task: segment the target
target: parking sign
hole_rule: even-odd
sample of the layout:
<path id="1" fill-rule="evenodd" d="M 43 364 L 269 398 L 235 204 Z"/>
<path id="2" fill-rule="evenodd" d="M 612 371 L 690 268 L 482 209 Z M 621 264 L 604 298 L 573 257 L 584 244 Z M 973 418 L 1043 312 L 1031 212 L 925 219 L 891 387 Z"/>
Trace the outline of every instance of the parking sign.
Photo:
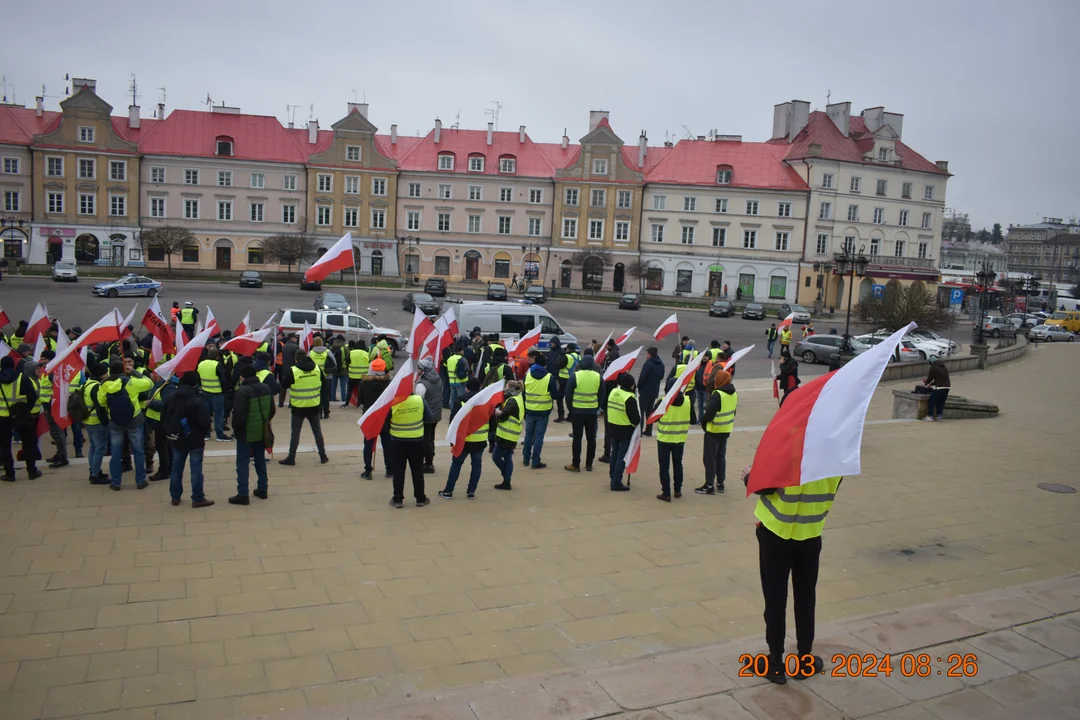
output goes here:
<path id="1" fill-rule="evenodd" d="M 964 296 L 964 290 L 957 288 L 950 290 L 950 304 L 957 305 L 962 304 Z"/>
<path id="2" fill-rule="evenodd" d="M 873 284 L 872 287 L 872 296 L 876 298 L 882 298 L 884 294 L 885 286 L 878 284 Z"/>

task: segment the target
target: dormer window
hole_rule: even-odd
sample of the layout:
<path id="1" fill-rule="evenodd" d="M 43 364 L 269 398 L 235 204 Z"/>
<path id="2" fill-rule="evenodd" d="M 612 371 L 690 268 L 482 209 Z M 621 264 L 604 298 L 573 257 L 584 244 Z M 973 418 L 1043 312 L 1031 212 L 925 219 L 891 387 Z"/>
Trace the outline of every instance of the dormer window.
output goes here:
<path id="1" fill-rule="evenodd" d="M 592 174 L 597 175 L 607 175 L 607 160 L 601 159 L 593 159 L 593 167 Z"/>
<path id="2" fill-rule="evenodd" d="M 438 170 L 451 171 L 454 169 L 454 155 L 450 154 L 440 154 L 438 157 Z"/>
<path id="3" fill-rule="evenodd" d="M 730 185 L 732 181 L 732 168 L 729 166 L 718 166 L 717 171 L 716 180 L 717 184 L 726 185 Z"/>
<path id="4" fill-rule="evenodd" d="M 346 160 L 352 162 L 361 162 L 361 146 L 346 146 Z"/>
<path id="5" fill-rule="evenodd" d="M 223 136 L 219 136 L 216 140 L 216 155 L 221 156 L 233 156 L 233 140 L 231 137 Z"/>
<path id="6" fill-rule="evenodd" d="M 483 156 L 477 155 L 469 157 L 469 166 L 468 168 L 469 172 L 484 172 L 485 159 Z"/>
<path id="7" fill-rule="evenodd" d="M 516 172 L 516 159 L 512 157 L 502 157 L 500 161 L 499 169 L 500 173 L 512 174 Z"/>
<path id="8" fill-rule="evenodd" d="M 881 147 L 878 151 L 878 157 L 879 161 L 883 162 L 887 162 L 889 159 L 889 150 L 885 147 Z"/>

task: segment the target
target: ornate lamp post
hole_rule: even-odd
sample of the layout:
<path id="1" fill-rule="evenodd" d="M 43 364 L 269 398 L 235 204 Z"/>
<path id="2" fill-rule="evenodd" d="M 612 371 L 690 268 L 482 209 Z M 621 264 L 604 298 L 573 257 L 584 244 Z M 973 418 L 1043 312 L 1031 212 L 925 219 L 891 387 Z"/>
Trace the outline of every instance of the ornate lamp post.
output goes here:
<path id="1" fill-rule="evenodd" d="M 854 282 L 855 278 L 865 276 L 867 266 L 870 259 L 864 255 L 865 245 L 861 245 L 856 256 L 853 245 L 845 244 L 843 252 L 835 254 L 835 258 L 837 274 L 843 277 L 847 276 L 849 284 L 849 293 L 844 335 L 841 353 L 850 355 L 852 350 L 850 342 L 850 320 L 852 308 Z"/>
<path id="2" fill-rule="evenodd" d="M 991 268 L 989 261 L 984 260 L 980 269 L 976 273 L 976 277 L 979 286 L 978 293 L 978 301 L 977 340 L 977 345 L 985 345 L 984 330 L 984 320 L 986 313 L 985 305 L 988 294 L 988 288 L 993 285 L 997 275 Z"/>
<path id="3" fill-rule="evenodd" d="M 418 247 L 422 239 L 417 235 L 408 234 L 397 237 L 399 251 L 403 245 L 406 246 L 403 255 L 406 262 L 412 253 L 411 252 L 414 246 Z M 416 268 L 413 272 L 409 272 L 409 268 L 403 266 L 403 275 L 405 276 L 407 284 L 412 284 L 414 275 L 419 273 L 419 268 Z"/>
<path id="4" fill-rule="evenodd" d="M 823 311 L 825 287 L 826 283 L 823 278 L 827 278 L 832 270 L 833 264 L 829 262 L 814 262 L 812 267 L 817 276 L 817 296 L 815 302 L 815 315 L 821 315 Z"/>
<path id="5" fill-rule="evenodd" d="M 537 274 L 530 276 L 526 263 L 527 259 L 530 255 L 535 254 L 539 257 L 540 253 L 540 245 L 536 243 L 523 243 L 521 249 L 523 254 L 522 261 L 522 278 L 520 288 L 524 291 L 526 284 L 526 280 L 531 279 L 539 279 L 539 268 L 537 268 Z"/>

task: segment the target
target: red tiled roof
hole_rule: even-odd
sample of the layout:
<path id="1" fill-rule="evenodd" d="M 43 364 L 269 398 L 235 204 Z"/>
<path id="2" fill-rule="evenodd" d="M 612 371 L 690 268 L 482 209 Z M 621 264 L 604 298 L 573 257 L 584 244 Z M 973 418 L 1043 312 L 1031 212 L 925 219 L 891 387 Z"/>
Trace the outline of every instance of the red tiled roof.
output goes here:
<path id="1" fill-rule="evenodd" d="M 455 154 L 454 173 L 499 176 L 499 158 L 505 156 L 516 157 L 516 177 L 553 177 L 555 168 L 545 153 L 526 134 L 525 143 L 520 143 L 518 132 L 494 132 L 492 145 L 486 145 L 487 130 L 458 130 L 442 128 L 439 144 L 434 143 L 434 131 L 430 132 L 409 151 L 398 155 L 400 169 L 416 171 L 438 171 L 438 155 L 448 153 Z M 485 157 L 484 173 L 468 173 L 468 156 L 482 153 Z"/>
<path id="2" fill-rule="evenodd" d="M 151 118 L 144 118 L 140 119 L 140 128 L 129 128 L 129 117 L 123 117 L 115 116 L 111 118 L 111 123 L 114 131 L 120 138 L 137 143 L 162 121 Z"/>
<path id="3" fill-rule="evenodd" d="M 274 117 L 243 114 L 232 114 L 197 111 L 175 110 L 165 120 L 158 123 L 153 132 L 145 133 L 140 142 L 140 151 L 146 154 L 187 156 L 192 157 L 215 157 L 215 139 L 220 136 L 232 137 L 234 144 L 234 159 L 276 162 L 307 163 L 308 151 L 301 147 L 285 127 Z"/>
<path id="4" fill-rule="evenodd" d="M 320 154 L 328 150 L 333 140 L 333 130 L 318 130 L 316 144 L 309 144 L 309 132 L 307 128 L 304 128 L 286 128 L 286 131 L 308 156 Z"/>
<path id="5" fill-rule="evenodd" d="M 399 134 L 397 138 L 396 144 L 392 144 L 389 135 L 376 135 L 375 140 L 379 150 L 384 156 L 396 159 L 400 159 L 422 141 L 422 138 L 414 136 L 404 136 Z"/>
<path id="6" fill-rule="evenodd" d="M 567 148 L 563 149 L 560 143 L 536 143 L 536 146 L 552 166 L 556 169 L 563 169 L 576 163 L 580 155 L 581 149 L 579 145 L 573 144 L 568 144 Z"/>
<path id="7" fill-rule="evenodd" d="M 716 186 L 716 174 L 718 166 L 727 165 L 733 169 L 731 187 L 789 190 L 806 190 L 807 186 L 794 169 L 783 162 L 789 148 L 765 143 L 717 141 L 681 140 L 672 148 L 668 149 L 664 156 L 647 170 L 645 179 L 646 183 L 662 183 Z"/>
<path id="8" fill-rule="evenodd" d="M 59 120 L 61 113 L 53 111 L 44 111 L 42 117 L 37 117 L 35 109 L 5 105 L 0 105 L 0 143 L 23 145 L 29 146 L 32 142 L 34 135 L 43 133 L 51 129 Z"/>

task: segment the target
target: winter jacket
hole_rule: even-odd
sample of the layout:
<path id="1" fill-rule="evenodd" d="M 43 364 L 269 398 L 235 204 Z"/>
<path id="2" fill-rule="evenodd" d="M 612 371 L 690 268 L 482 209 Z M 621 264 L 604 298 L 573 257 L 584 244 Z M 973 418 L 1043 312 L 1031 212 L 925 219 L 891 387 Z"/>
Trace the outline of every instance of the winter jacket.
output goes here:
<path id="1" fill-rule="evenodd" d="M 423 423 L 428 424 L 436 424 L 442 421 L 442 404 L 443 382 L 438 372 L 433 368 L 421 373 L 417 383 L 424 386 L 425 390 L 423 397 L 424 407 Z"/>
<path id="2" fill-rule="evenodd" d="M 380 377 L 369 374 L 361 381 L 359 393 L 360 401 L 365 410 L 375 403 L 381 394 L 389 384 L 390 378 L 385 375 Z"/>
<path id="3" fill-rule="evenodd" d="M 276 411 L 274 396 L 270 388 L 255 377 L 245 379 L 235 393 L 233 404 L 232 426 L 237 439 L 251 443 L 265 441 L 264 433 L 265 421 L 273 418 Z"/>
<path id="4" fill-rule="evenodd" d="M 282 365 L 285 370 L 291 368 L 294 363 L 296 353 L 299 348 L 297 343 L 290 341 L 282 345 Z M 289 377 L 291 373 L 285 372 L 283 377 Z"/>
<path id="5" fill-rule="evenodd" d="M 20 392 L 15 395 L 25 395 L 26 399 L 26 407 L 31 408 L 35 406 L 38 402 L 38 393 L 33 382 L 28 381 L 23 375 L 16 370 L 13 369 L 0 371 L 0 385 L 7 385 L 13 383 L 17 380 L 21 381 Z M 7 397 L 7 404 L 11 406 L 9 415 L 14 415 L 16 410 L 15 405 L 14 398 Z M 0 398 L 0 405 L 6 401 L 2 398 Z"/>
<path id="6" fill-rule="evenodd" d="M 556 376 L 548 372 L 547 368 L 534 364 L 529 368 L 528 375 L 537 380 L 543 380 L 546 376 L 548 379 L 548 391 L 553 399 L 558 397 L 558 381 Z M 525 410 L 525 416 L 550 416 L 551 409 L 542 411 L 532 410 Z"/>
<path id="7" fill-rule="evenodd" d="M 780 365 L 780 371 L 778 377 L 779 389 L 787 391 L 799 386 L 800 380 L 798 376 L 798 364 L 793 358 L 787 357 Z"/>
<path id="8" fill-rule="evenodd" d="M 641 397 L 657 397 L 660 393 L 660 389 L 664 374 L 664 365 L 658 356 L 648 357 L 642 366 L 637 383 L 638 388 L 638 392 Z"/>
<path id="9" fill-rule="evenodd" d="M 171 427 L 174 422 L 178 424 L 181 418 L 187 418 L 189 432 L 185 436 L 182 432 L 177 440 L 173 441 L 173 446 L 184 451 L 205 447 L 205 436 L 209 433 L 211 425 L 211 415 L 209 405 L 195 389 L 181 384 L 164 402 L 163 421 L 166 427 Z"/>
<path id="10" fill-rule="evenodd" d="M 707 426 L 713 420 L 720 409 L 720 399 L 715 392 L 710 394 L 706 406 L 705 411 L 701 419 L 701 424 L 703 428 Z M 729 395 L 734 394 L 736 390 L 733 384 L 729 383 L 717 388 L 721 392 Z"/>
<path id="11" fill-rule="evenodd" d="M 108 407 L 108 396 L 121 391 L 127 391 L 133 406 L 133 421 L 128 427 L 135 427 L 143 423 L 145 416 L 141 401 L 146 399 L 154 387 L 154 381 L 137 370 L 130 375 L 110 375 L 109 379 L 101 383 L 98 393 L 98 402 L 103 407 Z M 110 428 L 119 428 L 110 422 Z"/>
<path id="12" fill-rule="evenodd" d="M 326 356 L 324 365 L 322 367 L 326 378 L 334 376 L 337 370 L 337 364 L 333 354 L 326 346 L 313 347 L 309 354 L 309 357 L 315 355 L 324 355 Z"/>
<path id="13" fill-rule="evenodd" d="M 564 398 L 568 407 L 568 411 L 571 415 L 596 416 L 600 414 L 602 406 L 605 402 L 606 392 L 605 384 L 602 378 L 602 373 L 596 365 L 593 355 L 587 355 L 582 357 L 575 371 L 571 373 L 564 390 Z M 593 408 L 580 408 L 573 406 L 572 401 L 576 384 L 577 371 L 592 370 L 601 373 L 598 403 L 601 407 Z"/>
<path id="14" fill-rule="evenodd" d="M 947 367 L 942 362 L 936 362 L 930 365 L 928 375 L 924 383 L 936 389 L 950 389 L 950 379 Z"/>
<path id="15" fill-rule="evenodd" d="M 272 371 L 263 381 L 275 396 L 279 395 L 281 391 L 281 386 Z M 254 367 L 257 373 L 264 370 L 271 370 L 265 361 L 254 360 Z"/>
<path id="16" fill-rule="evenodd" d="M 345 346 L 334 345 L 331 346 L 329 350 L 333 356 L 335 363 L 336 370 L 334 374 L 337 377 L 348 377 L 347 358 L 348 348 Z"/>

